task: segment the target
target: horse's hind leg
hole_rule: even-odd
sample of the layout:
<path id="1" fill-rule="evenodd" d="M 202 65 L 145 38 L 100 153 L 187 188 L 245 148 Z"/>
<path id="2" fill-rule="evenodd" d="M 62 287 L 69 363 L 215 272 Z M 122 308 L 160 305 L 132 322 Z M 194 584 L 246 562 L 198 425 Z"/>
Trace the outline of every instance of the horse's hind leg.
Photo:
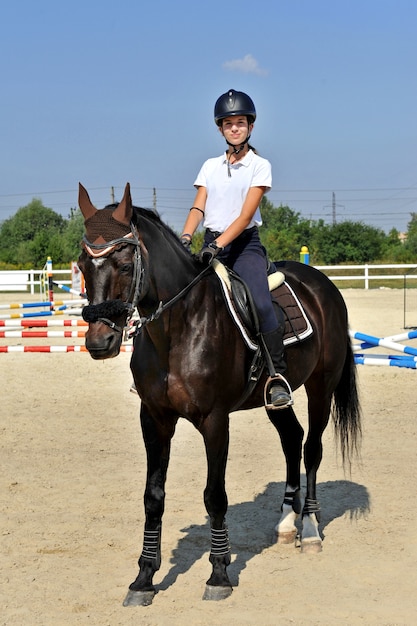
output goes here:
<path id="1" fill-rule="evenodd" d="M 302 515 L 302 529 L 301 552 L 320 552 L 322 549 L 322 539 L 319 532 L 320 512 L 320 508 L 316 493 L 317 474 L 322 458 L 323 451 L 322 440 L 322 436 L 329 420 L 331 401 L 330 397 L 324 392 L 320 395 L 314 390 L 311 394 L 306 384 L 306 389 L 308 396 L 309 430 L 307 438 L 304 446 L 304 459 L 307 483 L 306 490 L 306 495 Z"/>
<path id="2" fill-rule="evenodd" d="M 284 499 L 281 508 L 281 517 L 275 529 L 278 543 L 292 543 L 296 540 L 297 532 L 296 521 L 301 512 L 300 487 L 300 469 L 303 437 L 304 433 L 303 429 L 297 419 L 293 409 L 290 407 L 286 409 L 277 411 L 275 410 L 268 411 L 269 418 L 277 430 L 281 440 L 282 447 L 286 460 L 286 485 Z"/>
<path id="3" fill-rule="evenodd" d="M 139 562 L 139 573 L 136 579 L 129 587 L 128 593 L 123 603 L 124 606 L 146 606 L 151 604 L 156 591 L 153 582 L 153 576 L 160 567 L 161 559 L 161 531 L 162 517 L 164 510 L 166 477 L 169 459 L 171 440 L 175 430 L 176 419 L 171 420 L 165 424 L 165 428 L 156 424 L 143 402 L 141 408 L 141 422 L 144 441 L 148 460 L 146 485 L 144 498 L 145 510 L 145 521 L 143 547 Z"/>

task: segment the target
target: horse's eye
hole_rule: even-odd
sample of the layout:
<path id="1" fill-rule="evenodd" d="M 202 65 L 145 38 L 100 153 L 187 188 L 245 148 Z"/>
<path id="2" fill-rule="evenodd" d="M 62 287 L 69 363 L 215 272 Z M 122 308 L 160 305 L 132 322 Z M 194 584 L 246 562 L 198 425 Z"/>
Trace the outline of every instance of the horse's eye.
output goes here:
<path id="1" fill-rule="evenodd" d="M 130 273 L 132 266 L 132 264 L 130 263 L 126 263 L 122 265 L 121 265 L 119 269 L 119 273 L 122 274 L 126 274 Z"/>

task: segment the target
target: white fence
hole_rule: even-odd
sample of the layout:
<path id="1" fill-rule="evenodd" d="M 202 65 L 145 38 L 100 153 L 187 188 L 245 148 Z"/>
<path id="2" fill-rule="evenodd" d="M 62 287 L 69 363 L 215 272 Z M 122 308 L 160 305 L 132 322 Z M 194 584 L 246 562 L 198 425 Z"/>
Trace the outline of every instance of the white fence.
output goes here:
<path id="1" fill-rule="evenodd" d="M 372 287 L 371 282 L 375 280 L 381 281 L 402 280 L 406 283 L 408 287 L 412 285 L 411 281 L 417 280 L 417 264 L 382 264 L 380 265 L 368 264 L 362 265 L 349 265 L 327 266 L 314 266 L 324 273 L 333 281 L 350 281 L 354 280 L 362 283 L 360 286 L 368 289 Z M 397 273 L 386 273 L 387 270 L 392 270 Z M 345 272 L 351 272 L 348 276 Z M 380 273 L 382 269 L 385 273 Z M 339 274 L 334 274 L 334 272 L 339 272 Z M 417 283 L 413 286 L 417 286 Z"/>
<path id="2" fill-rule="evenodd" d="M 407 286 L 417 286 L 417 282 L 413 284 L 417 279 L 417 264 L 388 264 L 380 265 L 367 264 L 360 265 L 314 266 L 325 274 L 333 281 L 358 281 L 361 288 L 367 289 L 372 288 L 372 281 L 382 281 L 400 280 L 407 281 Z M 20 271 L 0 271 L 0 291 L 26 291 L 31 294 L 40 293 L 44 275 L 43 270 L 22 270 Z M 71 269 L 65 270 L 57 270 L 53 269 L 54 281 L 71 287 Z"/>
<path id="3" fill-rule="evenodd" d="M 39 270 L 32 270 L 0 271 L 0 292 L 9 292 L 24 291 L 33 294 L 42 292 L 45 274 L 43 269 Z M 59 270 L 53 269 L 53 275 L 55 282 L 66 285 L 71 286 L 71 269 L 65 270 Z"/>

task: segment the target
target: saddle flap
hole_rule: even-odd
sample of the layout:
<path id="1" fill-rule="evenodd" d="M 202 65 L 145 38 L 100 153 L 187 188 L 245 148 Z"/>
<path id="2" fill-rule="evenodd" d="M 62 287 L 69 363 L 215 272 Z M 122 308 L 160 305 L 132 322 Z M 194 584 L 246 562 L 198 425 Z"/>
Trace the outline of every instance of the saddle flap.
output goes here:
<path id="1" fill-rule="evenodd" d="M 246 285 L 242 279 L 217 260 L 214 260 L 213 265 L 216 274 L 220 280 L 228 309 L 233 319 L 240 330 L 245 341 L 250 349 L 255 350 L 258 344 L 254 338 L 259 332 L 258 318 L 255 305 Z M 305 339 L 312 334 L 313 330 L 304 310 L 292 288 L 285 280 L 285 276 L 282 272 L 278 271 L 268 275 L 268 282 L 274 304 L 283 310 L 285 319 L 284 345 L 288 345 Z"/>

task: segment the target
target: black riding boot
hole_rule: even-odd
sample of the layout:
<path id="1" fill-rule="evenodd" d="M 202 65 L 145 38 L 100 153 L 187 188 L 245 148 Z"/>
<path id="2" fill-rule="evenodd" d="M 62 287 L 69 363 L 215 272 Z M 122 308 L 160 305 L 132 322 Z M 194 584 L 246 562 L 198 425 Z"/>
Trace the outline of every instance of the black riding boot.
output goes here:
<path id="1" fill-rule="evenodd" d="M 269 363 L 270 379 L 267 385 L 265 396 L 267 408 L 285 408 L 293 404 L 293 400 L 290 387 L 283 375 L 287 369 L 284 355 L 283 336 L 283 330 L 279 326 L 277 330 L 262 334 L 265 345 L 272 363 Z"/>

